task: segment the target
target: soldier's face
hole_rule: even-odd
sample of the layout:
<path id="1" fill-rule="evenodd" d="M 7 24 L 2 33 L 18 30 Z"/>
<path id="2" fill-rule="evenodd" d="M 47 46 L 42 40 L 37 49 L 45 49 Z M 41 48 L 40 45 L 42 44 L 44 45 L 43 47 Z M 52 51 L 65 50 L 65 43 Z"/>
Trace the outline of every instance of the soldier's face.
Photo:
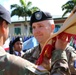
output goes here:
<path id="1" fill-rule="evenodd" d="M 52 32 L 51 25 L 50 25 L 48 20 L 46 20 L 44 21 L 36 22 L 32 24 L 33 34 L 40 44 L 41 43 L 45 43 L 45 42 L 50 36 Z"/>
<path id="2" fill-rule="evenodd" d="M 18 41 L 14 44 L 14 49 L 19 52 L 22 50 L 22 46 L 23 48 L 22 42 Z"/>

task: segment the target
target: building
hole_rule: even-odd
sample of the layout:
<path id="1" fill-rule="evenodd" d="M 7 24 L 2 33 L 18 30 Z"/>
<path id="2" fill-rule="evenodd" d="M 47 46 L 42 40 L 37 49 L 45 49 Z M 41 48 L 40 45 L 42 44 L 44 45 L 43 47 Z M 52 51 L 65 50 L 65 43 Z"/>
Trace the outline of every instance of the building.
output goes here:
<path id="1" fill-rule="evenodd" d="M 56 33 L 63 24 L 66 19 L 67 18 L 54 18 L 55 26 L 55 31 Z"/>
<path id="2" fill-rule="evenodd" d="M 38 42 L 35 42 L 35 41 L 31 40 L 32 38 L 31 37 L 33 36 L 31 36 L 32 34 L 31 35 L 29 30 L 30 30 L 30 25 L 29 25 L 29 21 L 27 25 L 24 25 L 24 21 L 13 22 L 11 23 L 12 25 L 9 25 L 9 36 L 11 37 L 7 39 L 7 41 L 5 42 L 4 46 L 3 46 L 4 48 L 7 51 L 9 50 L 9 43 L 10 43 L 10 40 L 13 40 L 15 37 L 20 36 L 23 38 L 23 41 L 26 41 L 26 42 L 24 42 L 24 44 L 23 44 L 24 46 L 23 46 L 23 51 L 24 49 L 26 50 L 27 49 L 31 48 L 31 47 L 34 47 L 35 45 L 37 45 L 36 43 Z M 62 19 L 62 18 L 54 18 L 54 22 L 55 22 L 55 29 L 54 32 L 57 32 L 61 26 L 62 26 L 66 18 L 64 18 Z M 30 37 L 31 39 L 29 39 Z M 29 39 L 29 40 L 28 40 Z M 27 40 L 27 41 L 26 40 Z M 35 43 L 35 44 L 34 44 Z M 28 46 L 27 45 L 28 45 Z"/>
<path id="3" fill-rule="evenodd" d="M 9 36 L 13 37 L 11 38 L 18 36 L 26 37 L 25 36 L 27 37 L 33 34 L 30 33 L 30 26 L 28 21 L 27 23 L 29 24 L 25 25 L 24 26 L 24 21 L 16 21 L 18 22 L 14 22 L 10 23 L 13 25 L 9 25 Z M 59 29 L 61 25 L 62 26 L 66 18 L 54 18 L 55 26 L 55 31 L 56 33 Z"/>

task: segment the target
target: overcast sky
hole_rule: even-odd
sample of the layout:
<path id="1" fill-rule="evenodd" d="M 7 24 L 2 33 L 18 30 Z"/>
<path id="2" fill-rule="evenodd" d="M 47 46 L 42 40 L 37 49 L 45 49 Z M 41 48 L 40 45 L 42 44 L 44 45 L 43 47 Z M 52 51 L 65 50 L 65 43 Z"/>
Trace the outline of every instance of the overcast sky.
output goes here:
<path id="1" fill-rule="evenodd" d="M 53 16 L 53 17 L 57 17 L 61 16 L 64 12 L 63 10 L 62 12 L 61 6 L 67 2 L 69 0 L 25 0 L 28 1 L 26 2 L 31 1 L 33 6 L 36 6 L 40 8 L 41 10 L 50 12 Z M 0 4 L 2 4 L 5 8 L 11 12 L 10 9 L 11 11 L 10 6 L 12 4 L 19 4 L 19 0 L 0 0 Z M 16 16 L 12 17 L 12 21 L 14 21 L 14 17 L 16 19 L 15 17 Z M 18 20 L 18 19 L 17 18 L 17 20 Z"/>

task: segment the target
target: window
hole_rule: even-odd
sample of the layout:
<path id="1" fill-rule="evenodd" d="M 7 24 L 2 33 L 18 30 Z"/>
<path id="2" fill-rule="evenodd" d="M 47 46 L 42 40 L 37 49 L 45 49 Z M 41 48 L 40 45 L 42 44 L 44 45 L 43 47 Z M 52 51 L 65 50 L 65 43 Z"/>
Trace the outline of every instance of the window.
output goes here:
<path id="1" fill-rule="evenodd" d="M 14 32 L 16 35 L 21 34 L 21 28 L 20 27 L 16 27 L 15 30 L 15 32 Z"/>
<path id="2" fill-rule="evenodd" d="M 55 28 L 54 32 L 56 32 L 60 29 L 61 25 L 56 25 Z"/>

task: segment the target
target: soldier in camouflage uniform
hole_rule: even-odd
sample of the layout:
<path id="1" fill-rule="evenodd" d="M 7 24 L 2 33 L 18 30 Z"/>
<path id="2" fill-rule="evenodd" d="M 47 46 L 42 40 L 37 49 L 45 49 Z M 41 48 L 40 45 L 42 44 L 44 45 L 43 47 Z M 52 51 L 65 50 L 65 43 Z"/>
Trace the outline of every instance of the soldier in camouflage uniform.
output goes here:
<path id="1" fill-rule="evenodd" d="M 54 50 L 53 53 L 52 53 L 53 55 L 52 55 L 51 61 L 52 63 L 51 64 L 52 64 L 52 67 L 51 67 L 51 75 L 56 73 L 55 72 L 58 72 L 58 75 L 69 75 L 64 73 L 64 68 L 63 68 L 64 66 L 67 66 L 65 64 L 61 64 L 61 60 L 60 59 L 63 59 L 63 56 L 62 55 L 67 56 L 68 67 L 69 66 L 69 73 L 70 73 L 70 75 L 76 75 L 76 50 L 72 46 L 70 46 L 70 43 L 68 43 L 63 40 L 59 39 L 60 40 L 60 43 L 59 43 L 59 40 L 58 43 L 56 45 L 57 45 L 56 47 L 60 46 L 60 50 L 58 50 L 59 48 L 58 49 L 56 48 L 57 50 Z M 71 25 L 72 29 L 70 28 L 70 32 L 72 32 L 71 34 L 73 34 L 74 39 L 76 36 L 74 36 L 74 34 L 76 34 L 75 32 L 75 27 L 72 26 L 76 26 L 76 5 L 68 18 L 67 17 L 66 24 L 64 23 L 65 25 Z M 63 54 L 65 49 L 66 55 Z M 59 66 L 62 65 L 63 67 L 61 68 Z M 59 70 L 58 68 L 60 68 Z M 67 71 L 67 68 L 66 71 Z M 65 36 L 65 35 L 63 34 Z M 66 46 L 64 47 L 64 46 Z M 60 61 L 58 62 L 58 61 Z M 74 31 L 74 32 L 73 32 Z M 69 35 L 69 34 L 68 34 Z M 72 36 L 72 35 L 71 35 Z M 66 44 L 65 44 L 66 43 Z M 64 44 L 65 44 L 65 45 Z M 60 62 L 60 63 L 59 62 Z M 62 70 L 62 71 L 61 71 Z"/>
<path id="2" fill-rule="evenodd" d="M 50 13 L 41 11 L 37 11 L 32 15 L 30 24 L 32 27 L 34 37 L 36 38 L 39 43 L 39 45 L 32 49 L 25 51 L 27 52 L 23 55 L 23 59 L 24 58 L 34 63 L 36 63 L 36 61 L 38 58 L 44 45 L 44 44 L 46 41 L 50 36 L 53 32 L 54 30 L 54 26 L 55 28 L 54 22 Z M 46 60 L 46 63 L 50 65 L 50 64 L 47 60 L 46 58 L 45 62 Z"/>
<path id="3" fill-rule="evenodd" d="M 50 37 L 53 32 L 54 28 L 54 23 L 52 17 L 48 12 L 38 11 L 34 13 L 33 14 L 31 18 L 30 25 L 32 26 L 33 34 L 39 43 L 39 45 L 29 50 L 27 50 L 23 56 L 23 58 L 24 58 L 34 63 L 36 63 L 37 60 L 39 56 L 44 45 L 44 44 L 49 37 Z M 63 47 L 61 49 L 61 47 L 56 50 L 53 51 L 51 61 L 52 59 L 52 62 L 47 59 L 45 59 L 45 62 L 49 65 L 50 63 L 51 67 L 51 70 L 48 71 L 50 71 L 50 75 L 70 75 L 70 70 L 68 65 L 68 61 L 67 56 L 69 55 L 66 55 L 65 46 L 66 44 L 67 46 L 67 42 L 65 45 L 63 43 L 59 43 L 62 44 Z"/>
<path id="4" fill-rule="evenodd" d="M 33 75 L 39 75 L 37 74 L 42 75 L 46 75 L 47 74 L 48 75 L 48 73 L 44 74 L 46 73 L 41 73 L 40 71 L 36 70 L 32 67 L 29 67 L 33 65 L 29 63 L 31 62 L 29 62 L 26 60 L 18 56 L 12 55 L 6 52 L 5 51 L 2 47 L 8 37 L 9 27 L 8 26 L 10 25 L 7 25 L 11 23 L 11 19 L 10 14 L 1 4 L 0 6 L 0 75 L 29 75 L 28 72 L 30 71 L 32 75 L 33 72 Z"/>

